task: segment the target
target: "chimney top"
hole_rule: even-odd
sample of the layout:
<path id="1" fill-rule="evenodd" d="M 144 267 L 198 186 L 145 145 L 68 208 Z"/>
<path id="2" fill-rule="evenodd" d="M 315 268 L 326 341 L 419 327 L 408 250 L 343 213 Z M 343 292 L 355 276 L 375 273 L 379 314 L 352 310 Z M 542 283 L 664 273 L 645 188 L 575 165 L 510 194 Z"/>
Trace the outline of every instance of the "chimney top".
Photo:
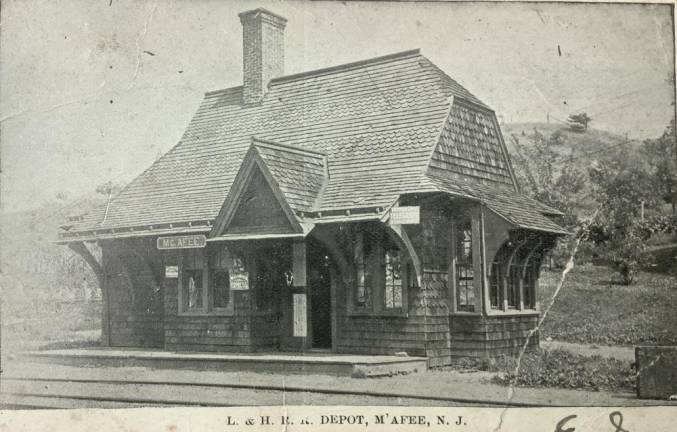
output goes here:
<path id="1" fill-rule="evenodd" d="M 259 18 L 282 29 L 286 26 L 287 19 L 264 8 L 258 8 L 256 9 L 242 12 L 238 14 L 242 23 L 244 24 L 246 20 L 255 19 Z"/>
<path id="2" fill-rule="evenodd" d="M 284 29 L 288 20 L 265 9 L 259 8 L 254 10 L 243 12 L 239 14 L 243 29 L 243 103 L 248 104 L 260 103 L 264 97 L 271 79 L 284 75 Z"/>

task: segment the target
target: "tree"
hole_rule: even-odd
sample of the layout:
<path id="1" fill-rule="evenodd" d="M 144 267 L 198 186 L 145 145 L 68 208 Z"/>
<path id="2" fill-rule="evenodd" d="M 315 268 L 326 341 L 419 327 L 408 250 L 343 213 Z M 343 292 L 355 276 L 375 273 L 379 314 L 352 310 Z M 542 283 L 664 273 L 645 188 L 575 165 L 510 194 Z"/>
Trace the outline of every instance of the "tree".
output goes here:
<path id="1" fill-rule="evenodd" d="M 595 236 L 594 240 L 600 248 L 601 257 L 620 273 L 622 283 L 628 285 L 632 283 L 638 270 L 648 264 L 649 259 L 645 244 L 650 234 L 640 219 L 642 204 L 650 211 L 655 211 L 659 204 L 660 199 L 656 191 L 654 179 L 649 172 L 644 161 L 637 157 L 633 157 L 628 150 L 622 150 L 613 157 L 603 160 L 589 170 L 589 176 L 595 187 L 594 191 L 600 207 L 594 228 Z"/>
<path id="2" fill-rule="evenodd" d="M 654 176 L 656 185 L 663 200 L 671 206 L 673 215 L 677 215 L 677 140 L 675 128 L 675 121 L 673 120 L 664 132 L 662 136 L 656 139 L 645 140 L 643 145 L 652 174 Z"/>
<path id="3" fill-rule="evenodd" d="M 563 159 L 554 147 L 563 145 L 567 137 L 558 130 L 547 137 L 535 129 L 530 138 L 532 145 L 528 148 L 522 144 L 517 136 L 512 135 L 512 141 L 516 151 L 513 159 L 516 176 L 524 192 L 535 199 L 561 211 L 566 215 L 562 222 L 569 227 L 575 226 L 577 222 L 576 209 L 578 195 L 583 189 L 585 185 L 584 173 L 575 165 L 573 155 Z"/>
<path id="4" fill-rule="evenodd" d="M 568 117 L 567 122 L 571 130 L 578 132 L 583 132 L 588 130 L 588 125 L 592 120 L 591 116 L 590 118 L 587 113 L 583 112 L 584 113 L 573 114 Z"/>
<path id="5" fill-rule="evenodd" d="M 95 189 L 96 192 L 108 198 L 108 197 L 116 195 L 123 189 L 124 185 L 110 181 L 108 181 L 98 185 Z"/>

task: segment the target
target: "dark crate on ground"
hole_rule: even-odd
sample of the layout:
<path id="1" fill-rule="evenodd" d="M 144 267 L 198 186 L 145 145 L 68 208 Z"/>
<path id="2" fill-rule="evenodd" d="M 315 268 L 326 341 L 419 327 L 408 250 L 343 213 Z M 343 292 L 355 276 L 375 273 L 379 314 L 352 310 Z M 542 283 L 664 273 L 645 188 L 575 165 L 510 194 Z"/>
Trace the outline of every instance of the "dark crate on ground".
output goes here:
<path id="1" fill-rule="evenodd" d="M 637 394 L 639 398 L 652 399 L 666 399 L 677 394 L 677 346 L 641 346 L 635 348 L 635 355 L 637 371 Z"/>

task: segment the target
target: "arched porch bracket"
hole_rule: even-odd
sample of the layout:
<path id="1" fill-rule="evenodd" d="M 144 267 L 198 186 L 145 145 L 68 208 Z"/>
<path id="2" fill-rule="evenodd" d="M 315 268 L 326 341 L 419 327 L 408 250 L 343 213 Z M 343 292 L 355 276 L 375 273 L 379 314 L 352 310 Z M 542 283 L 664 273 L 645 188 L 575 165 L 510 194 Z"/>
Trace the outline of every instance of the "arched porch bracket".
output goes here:
<path id="1" fill-rule="evenodd" d="M 98 262 L 91 252 L 83 242 L 72 242 L 68 243 L 68 247 L 74 252 L 84 259 L 86 263 L 90 266 L 96 277 L 101 291 L 103 294 L 104 286 L 104 272 L 101 263 Z"/>
<path id="2" fill-rule="evenodd" d="M 415 279 L 419 288 L 422 284 L 422 278 L 423 274 L 422 269 L 421 262 L 411 241 L 403 226 L 399 224 L 392 224 L 388 222 L 387 225 L 389 234 L 395 239 L 397 243 L 403 245 L 408 254 L 415 272 Z"/>

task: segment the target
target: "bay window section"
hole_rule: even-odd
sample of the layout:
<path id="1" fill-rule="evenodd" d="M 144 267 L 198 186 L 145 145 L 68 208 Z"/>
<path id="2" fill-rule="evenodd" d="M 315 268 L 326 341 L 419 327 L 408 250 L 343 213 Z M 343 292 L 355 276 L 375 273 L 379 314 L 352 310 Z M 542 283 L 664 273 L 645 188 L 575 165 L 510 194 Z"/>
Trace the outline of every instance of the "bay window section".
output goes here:
<path id="1" fill-rule="evenodd" d="M 496 253 L 490 268 L 490 273 L 488 277 L 490 309 L 497 311 L 522 310 L 532 310 L 536 308 L 536 292 L 541 261 L 544 248 L 542 241 L 530 236 L 506 241 Z"/>

